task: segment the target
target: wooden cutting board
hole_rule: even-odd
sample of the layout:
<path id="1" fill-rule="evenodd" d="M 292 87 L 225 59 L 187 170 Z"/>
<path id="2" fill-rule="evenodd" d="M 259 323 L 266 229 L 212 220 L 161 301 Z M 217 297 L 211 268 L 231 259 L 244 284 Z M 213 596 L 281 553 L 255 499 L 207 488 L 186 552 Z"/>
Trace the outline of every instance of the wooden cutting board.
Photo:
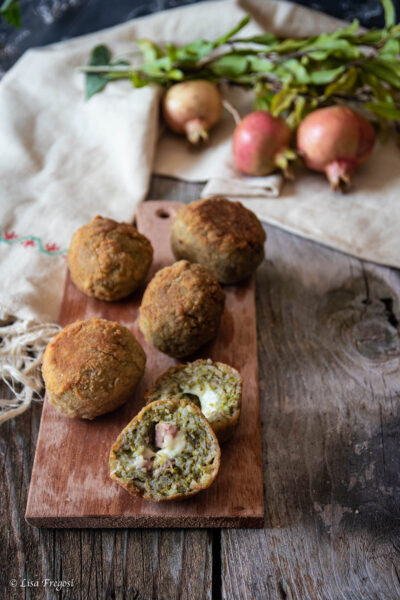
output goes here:
<path id="1" fill-rule="evenodd" d="M 121 430 L 143 406 L 144 391 L 153 385 L 157 377 L 177 361 L 162 354 L 145 341 L 138 327 L 138 313 L 142 291 L 123 301 L 109 303 L 89 298 L 76 289 L 68 275 L 60 313 L 60 324 L 64 326 L 76 320 L 97 316 L 118 321 L 130 329 L 144 347 L 147 357 L 145 374 L 131 401 L 116 411 L 91 421 L 65 418 L 45 398 L 25 517 L 29 524 L 40 527 L 262 527 L 264 518 L 261 443 L 259 410 L 257 348 L 254 284 L 253 279 L 236 286 L 225 286 L 226 302 L 218 337 L 193 358 L 207 357 L 230 364 L 239 370 L 244 380 L 242 412 L 239 426 L 233 438 L 223 445 L 220 471 L 214 484 L 207 490 L 188 500 L 172 503 L 154 503 L 132 497 L 108 477 L 108 458 L 111 445 Z M 136 221 L 139 230 L 151 240 L 154 250 L 154 259 L 149 279 L 161 268 L 174 262 L 169 243 L 170 220 L 181 205 L 176 202 L 153 201 L 141 204 L 138 209 Z"/>

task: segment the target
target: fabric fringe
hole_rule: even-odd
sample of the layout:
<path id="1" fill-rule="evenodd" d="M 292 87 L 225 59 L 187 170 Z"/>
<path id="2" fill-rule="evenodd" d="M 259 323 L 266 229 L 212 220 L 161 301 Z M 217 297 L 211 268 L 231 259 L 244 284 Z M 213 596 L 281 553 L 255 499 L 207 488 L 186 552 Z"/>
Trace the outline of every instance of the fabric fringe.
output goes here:
<path id="1" fill-rule="evenodd" d="M 56 324 L 45 324 L 32 320 L 21 320 L 0 310 L 0 378 L 12 392 L 14 397 L 10 399 L 0 399 L 0 424 L 21 414 L 28 409 L 33 399 L 43 401 L 44 393 L 44 386 L 41 374 L 41 364 L 44 351 L 48 343 L 61 328 Z"/>

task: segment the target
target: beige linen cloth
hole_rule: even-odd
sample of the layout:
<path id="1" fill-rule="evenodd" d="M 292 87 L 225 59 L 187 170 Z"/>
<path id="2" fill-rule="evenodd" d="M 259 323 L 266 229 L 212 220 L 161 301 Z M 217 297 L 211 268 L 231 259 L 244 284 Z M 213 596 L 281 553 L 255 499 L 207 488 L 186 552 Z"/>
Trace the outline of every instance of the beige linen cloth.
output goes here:
<path id="1" fill-rule="evenodd" d="M 189 150 L 184 140 L 159 128 L 158 110 L 160 90 L 153 86 L 134 90 L 129 82 L 113 83 L 89 101 L 84 101 L 84 77 L 76 68 L 86 63 L 91 49 L 100 42 L 109 45 L 115 55 L 128 55 L 133 62 L 140 60 L 133 43 L 136 38 L 148 37 L 159 42 L 187 43 L 198 37 L 212 39 L 225 33 L 248 12 L 254 17 L 245 30 L 249 35 L 268 30 L 287 36 L 311 35 L 319 31 L 331 31 L 339 25 L 336 20 L 284 1 L 260 0 L 223 0 L 180 8 L 135 20 L 107 30 L 44 48 L 28 51 L 0 82 L 0 316 L 1 320 L 0 375 L 16 393 L 15 400 L 0 400 L 0 422 L 25 410 L 41 385 L 39 367 L 43 348 L 55 332 L 66 270 L 65 252 L 73 231 L 98 214 L 121 220 L 132 220 L 137 204 L 145 198 L 151 171 L 192 181 L 209 181 L 203 193 L 225 193 L 234 199 L 240 199 L 262 219 L 304 236 L 366 259 L 394 266 L 400 266 L 398 191 L 400 187 L 400 153 L 391 145 L 377 148 L 372 159 L 357 173 L 354 192 L 347 196 L 333 194 L 322 176 L 307 173 L 293 183 L 283 185 L 280 175 L 251 179 L 239 175 L 232 165 L 230 147 L 234 123 L 228 112 L 212 134 L 210 146 Z M 243 116 L 251 110 L 251 97 L 236 89 L 223 91 Z"/>

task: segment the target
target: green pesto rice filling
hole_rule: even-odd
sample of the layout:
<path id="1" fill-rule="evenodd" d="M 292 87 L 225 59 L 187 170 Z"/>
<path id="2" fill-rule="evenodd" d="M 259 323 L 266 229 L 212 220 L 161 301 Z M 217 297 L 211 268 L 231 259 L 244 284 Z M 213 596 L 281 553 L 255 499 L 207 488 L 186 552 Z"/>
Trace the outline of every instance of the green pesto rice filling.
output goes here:
<path id="1" fill-rule="evenodd" d="M 210 359 L 200 359 L 182 366 L 170 369 L 159 379 L 154 388 L 150 390 L 147 397 L 149 402 L 169 398 L 181 398 L 189 400 L 198 406 L 210 423 L 221 421 L 230 418 L 239 407 L 241 392 L 241 378 L 238 372 L 231 367 L 222 363 L 215 363 Z"/>
<path id="2" fill-rule="evenodd" d="M 217 445 L 201 415 L 191 404 L 178 403 L 174 406 L 170 404 L 152 407 L 126 431 L 118 450 L 113 452 L 116 460 L 112 474 L 146 492 L 153 497 L 164 497 L 180 494 L 186 494 L 205 483 L 214 469 L 214 460 L 216 455 Z M 157 444 L 157 423 L 174 431 L 174 435 L 166 434 L 162 444 Z"/>

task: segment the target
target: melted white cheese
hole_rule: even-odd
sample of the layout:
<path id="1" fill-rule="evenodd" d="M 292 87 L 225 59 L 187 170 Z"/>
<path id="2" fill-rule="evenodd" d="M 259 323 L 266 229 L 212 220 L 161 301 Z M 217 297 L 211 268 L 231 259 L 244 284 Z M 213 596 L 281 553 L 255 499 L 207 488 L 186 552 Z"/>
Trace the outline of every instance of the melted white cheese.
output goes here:
<path id="1" fill-rule="evenodd" d="M 121 456 L 121 461 L 124 467 L 128 472 L 134 469 L 140 469 L 145 468 L 146 460 L 156 455 L 149 447 L 140 447 L 135 457 L 129 457 L 125 455 Z"/>
<path id="2" fill-rule="evenodd" d="M 169 434 L 165 435 L 162 449 L 157 452 L 157 456 L 165 456 L 169 458 L 167 459 L 172 459 L 182 452 L 184 450 L 186 443 L 186 437 L 184 432 L 180 430 L 177 433 L 175 437 L 174 437 Z"/>
<path id="3" fill-rule="evenodd" d="M 141 469 L 145 466 L 146 462 L 144 456 L 140 454 L 128 462 L 128 467 L 130 467 L 133 469 Z"/>
<path id="4" fill-rule="evenodd" d="M 218 417 L 219 409 L 219 404 L 220 400 L 218 394 L 208 386 L 206 384 L 204 388 L 197 387 L 193 387 L 189 389 L 185 389 L 184 392 L 198 396 L 201 404 L 201 410 L 205 417 L 209 420 L 214 420 Z"/>
<path id="5" fill-rule="evenodd" d="M 135 469 L 144 469 L 148 464 L 148 459 L 154 458 L 153 466 L 156 467 L 161 465 L 168 460 L 174 458 L 185 449 L 186 441 L 186 437 L 184 431 L 178 431 L 175 437 L 174 437 L 169 434 L 165 435 L 162 449 L 158 450 L 156 453 L 152 451 L 150 447 L 140 447 L 135 457 L 129 457 L 125 455 L 121 456 L 124 468 L 128 472 Z"/>
<path id="6" fill-rule="evenodd" d="M 155 456 L 155 454 L 151 449 L 150 447 L 144 447 L 143 453 L 142 453 L 144 458 L 146 459 L 151 458 L 154 456 Z"/>

